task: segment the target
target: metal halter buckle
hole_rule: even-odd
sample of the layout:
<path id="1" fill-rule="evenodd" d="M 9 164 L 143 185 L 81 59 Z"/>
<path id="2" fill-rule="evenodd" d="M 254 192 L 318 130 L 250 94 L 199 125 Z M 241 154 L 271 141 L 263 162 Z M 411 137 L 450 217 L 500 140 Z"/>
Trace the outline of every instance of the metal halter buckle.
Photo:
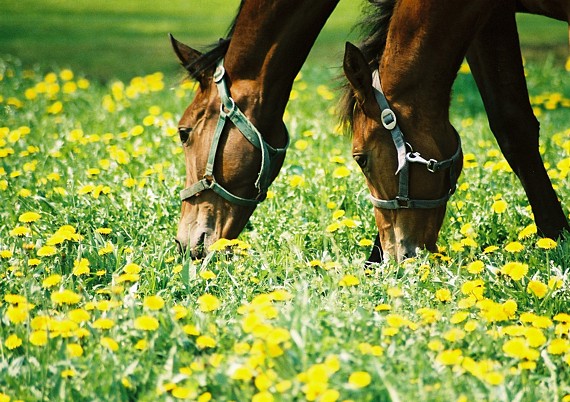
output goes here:
<path id="1" fill-rule="evenodd" d="M 397 203 L 399 208 L 405 209 L 409 208 L 409 203 L 410 199 L 408 197 L 396 196 L 395 199 Z"/>
<path id="2" fill-rule="evenodd" d="M 224 67 L 220 65 L 215 70 L 213 77 L 215 83 L 219 83 L 223 78 L 225 74 L 225 69 Z"/>
<path id="3" fill-rule="evenodd" d="M 395 128 L 397 124 L 396 117 L 395 113 L 390 109 L 388 108 L 383 110 L 382 109 L 381 116 L 382 124 L 386 129 L 391 130 Z"/>

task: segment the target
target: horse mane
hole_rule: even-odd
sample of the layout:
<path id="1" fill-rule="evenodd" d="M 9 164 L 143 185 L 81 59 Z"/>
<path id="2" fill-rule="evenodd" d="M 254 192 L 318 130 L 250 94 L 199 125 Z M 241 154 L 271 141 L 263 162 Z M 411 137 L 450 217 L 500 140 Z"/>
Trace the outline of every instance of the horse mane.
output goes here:
<path id="1" fill-rule="evenodd" d="M 207 47 L 201 56 L 193 62 L 185 67 L 189 74 L 191 79 L 198 81 L 205 72 L 210 70 L 215 66 L 218 61 L 224 57 L 230 44 L 231 38 L 235 29 L 236 22 L 242 10 L 245 0 L 241 0 L 238 10 L 226 34 L 225 38 L 220 38 L 219 41 Z"/>
<path id="2" fill-rule="evenodd" d="M 356 27 L 360 31 L 361 41 L 359 47 L 372 71 L 378 69 L 380 60 L 385 49 L 388 31 L 389 26 L 397 0 L 368 0 L 368 6 L 364 7 L 362 16 Z M 353 123 L 353 113 L 356 102 L 355 93 L 351 86 L 346 82 L 343 86 L 343 93 L 338 108 L 341 124 L 347 132 L 352 132 L 351 128 Z"/>

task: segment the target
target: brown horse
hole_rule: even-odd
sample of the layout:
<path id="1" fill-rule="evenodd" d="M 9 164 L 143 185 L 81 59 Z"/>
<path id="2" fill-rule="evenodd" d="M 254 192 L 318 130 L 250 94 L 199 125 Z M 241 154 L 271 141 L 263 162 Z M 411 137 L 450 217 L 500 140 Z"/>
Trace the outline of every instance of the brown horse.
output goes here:
<path id="1" fill-rule="evenodd" d="M 200 85 L 193 100 L 179 121 L 179 134 L 184 147 L 186 163 L 186 188 L 181 192 L 182 208 L 176 239 L 182 251 L 187 250 L 195 258 L 203 257 L 212 243 L 221 238 L 236 238 L 243 229 L 258 203 L 264 199 L 268 187 L 277 175 L 282 165 L 289 137 L 282 119 L 293 83 L 320 31 L 339 0 L 243 0 L 227 39 L 223 40 L 209 52 L 203 54 L 171 38 L 173 47 L 182 64 Z"/>
<path id="2" fill-rule="evenodd" d="M 566 0 L 445 1 L 435 0 L 379 0 L 372 2 L 374 10 L 368 19 L 370 34 L 363 43 L 361 51 L 353 45 L 347 44 L 343 67 L 349 83 L 342 107 L 347 121 L 353 129 L 353 156 L 361 167 L 370 190 L 379 234 L 377 245 L 381 243 L 386 255 L 400 260 L 415 254 L 417 248 L 436 249 L 436 242 L 444 217 L 447 200 L 455 189 L 457 177 L 462 167 L 460 138 L 449 121 L 450 91 L 461 62 L 467 56 L 486 108 L 491 128 L 507 160 L 521 181 L 531 204 L 539 231 L 546 236 L 555 238 L 561 235 L 569 226 L 546 172 L 538 150 L 539 126 L 531 108 L 523 70 L 515 18 L 516 11 L 524 11 L 569 21 L 570 5 Z"/>

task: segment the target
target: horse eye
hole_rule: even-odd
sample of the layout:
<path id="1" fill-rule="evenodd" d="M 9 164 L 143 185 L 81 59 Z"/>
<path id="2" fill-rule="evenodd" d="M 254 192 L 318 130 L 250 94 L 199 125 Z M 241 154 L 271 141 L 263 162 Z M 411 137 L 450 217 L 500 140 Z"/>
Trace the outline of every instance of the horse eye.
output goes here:
<path id="1" fill-rule="evenodd" d="M 184 127 L 180 127 L 178 130 L 181 142 L 184 143 L 187 141 L 192 130 L 192 128 Z"/>
<path id="2" fill-rule="evenodd" d="M 360 167 L 362 169 L 366 167 L 368 161 L 368 157 L 366 155 L 362 154 L 355 154 L 354 153 L 353 158 L 357 163 Z"/>

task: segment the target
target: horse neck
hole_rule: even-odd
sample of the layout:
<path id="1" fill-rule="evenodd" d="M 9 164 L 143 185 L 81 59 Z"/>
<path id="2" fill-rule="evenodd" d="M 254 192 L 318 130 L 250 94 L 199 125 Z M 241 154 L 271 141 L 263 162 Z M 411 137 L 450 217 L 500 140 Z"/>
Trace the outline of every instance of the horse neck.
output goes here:
<path id="1" fill-rule="evenodd" d="M 487 16 L 487 9 L 491 8 L 493 0 L 475 2 L 427 0 L 422 1 L 410 0 L 401 0 L 397 3 L 392 17 L 385 48 L 380 63 L 380 75 L 384 91 L 391 105 L 399 114 L 403 114 L 402 128 L 411 134 L 424 132 L 429 135 L 453 135 L 449 120 L 450 94 L 455 77 L 476 29 L 477 23 Z M 421 126 L 424 130 L 416 130 Z M 406 121 L 411 126 L 406 127 Z"/>
<path id="2" fill-rule="evenodd" d="M 245 0 L 236 21 L 230 44 L 225 57 L 225 66 L 232 85 L 231 91 L 241 108 L 255 108 L 249 113 L 258 116 L 264 115 L 282 118 L 294 80 L 307 57 L 320 31 L 339 0 Z M 244 98 L 240 104 L 240 95 Z M 275 119 L 265 119 L 270 121 Z"/>

